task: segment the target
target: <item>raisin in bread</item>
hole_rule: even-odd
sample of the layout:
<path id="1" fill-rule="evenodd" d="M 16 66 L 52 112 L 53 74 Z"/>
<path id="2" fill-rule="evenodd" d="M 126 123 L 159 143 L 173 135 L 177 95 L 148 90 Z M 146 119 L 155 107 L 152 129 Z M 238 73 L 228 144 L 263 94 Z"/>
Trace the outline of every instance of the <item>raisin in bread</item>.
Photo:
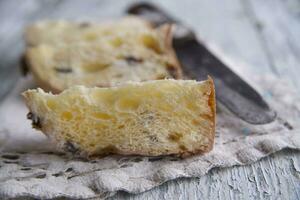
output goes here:
<path id="1" fill-rule="evenodd" d="M 213 81 L 211 79 L 201 82 L 189 80 L 175 80 L 168 79 L 142 82 L 133 82 L 108 88 L 89 88 L 82 86 L 74 86 L 56 95 L 46 93 L 41 89 L 29 90 L 23 93 L 30 112 L 28 116 L 32 121 L 33 127 L 39 129 L 53 140 L 64 150 L 83 156 L 105 155 L 111 153 L 129 155 L 145 155 L 149 156 L 168 155 L 175 155 L 183 157 L 208 151 L 213 148 L 215 129 L 215 98 Z"/>
<path id="2" fill-rule="evenodd" d="M 171 44 L 172 36 L 172 26 L 168 25 L 164 25 L 156 29 L 151 27 L 149 23 L 139 18 L 133 17 L 126 17 L 118 21 L 99 24 L 87 24 L 63 21 L 53 22 L 40 22 L 29 27 L 26 32 L 25 36 L 27 44 L 25 55 L 25 60 L 27 65 L 37 82 L 43 89 L 55 92 L 59 92 L 73 85 L 78 85 L 108 87 L 129 81 L 142 81 L 169 78 L 173 78 L 177 79 L 181 77 L 181 70 Z"/>

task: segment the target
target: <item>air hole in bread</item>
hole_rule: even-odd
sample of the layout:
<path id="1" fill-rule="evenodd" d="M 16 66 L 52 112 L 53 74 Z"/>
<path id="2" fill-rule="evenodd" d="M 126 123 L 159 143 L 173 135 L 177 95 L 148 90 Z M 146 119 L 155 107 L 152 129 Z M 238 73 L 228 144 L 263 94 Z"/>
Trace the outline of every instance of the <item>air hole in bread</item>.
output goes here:
<path id="1" fill-rule="evenodd" d="M 169 133 L 168 139 L 174 142 L 177 142 L 184 136 L 180 133 L 175 132 L 170 134 Z"/>
<path id="2" fill-rule="evenodd" d="M 93 32 L 89 32 L 87 33 L 83 36 L 84 40 L 89 42 L 97 40 L 98 36 L 98 34 Z"/>
<path id="3" fill-rule="evenodd" d="M 164 79 L 168 77 L 167 76 L 163 74 L 159 75 L 156 77 L 156 80 Z"/>
<path id="4" fill-rule="evenodd" d="M 118 129 L 122 129 L 126 126 L 122 124 L 123 125 L 119 125 L 118 128 Z"/>
<path id="5" fill-rule="evenodd" d="M 212 116 L 208 114 L 202 114 L 199 116 L 203 119 L 208 120 L 212 119 Z"/>
<path id="6" fill-rule="evenodd" d="M 119 47 L 124 43 L 122 38 L 120 37 L 114 37 L 114 38 L 110 40 L 110 44 L 114 47 Z"/>
<path id="7" fill-rule="evenodd" d="M 191 101 L 187 101 L 186 103 L 186 107 L 192 111 L 199 109 L 198 108 L 196 105 L 196 103 Z"/>
<path id="8" fill-rule="evenodd" d="M 201 124 L 201 122 L 199 120 L 193 119 L 192 122 L 193 125 L 197 126 Z"/>
<path id="9" fill-rule="evenodd" d="M 82 67 L 81 67 L 84 72 L 90 72 L 88 73 L 96 72 L 102 70 L 103 70 L 111 65 L 109 64 L 111 63 L 104 62 L 100 62 L 101 61 L 97 62 L 90 62 L 82 64 Z"/>
<path id="10" fill-rule="evenodd" d="M 73 118 L 73 114 L 71 112 L 67 111 L 63 112 L 61 115 L 61 119 L 64 120 L 68 121 L 72 119 Z"/>
<path id="11" fill-rule="evenodd" d="M 49 109 L 54 110 L 57 106 L 57 104 L 54 100 L 50 99 L 48 100 L 47 100 L 46 104 Z"/>
<path id="12" fill-rule="evenodd" d="M 142 41 L 144 45 L 148 48 L 152 50 L 158 54 L 161 54 L 162 52 L 161 48 L 159 43 L 155 37 L 149 34 L 144 34 L 141 38 Z"/>
<path id="13" fill-rule="evenodd" d="M 117 103 L 117 108 L 121 110 L 137 110 L 140 104 L 140 102 L 138 98 L 121 98 Z"/>
<path id="14" fill-rule="evenodd" d="M 92 116 L 98 119 L 103 120 L 109 120 L 113 118 L 114 117 L 106 113 L 100 112 L 95 112 L 97 113 L 93 113 Z"/>

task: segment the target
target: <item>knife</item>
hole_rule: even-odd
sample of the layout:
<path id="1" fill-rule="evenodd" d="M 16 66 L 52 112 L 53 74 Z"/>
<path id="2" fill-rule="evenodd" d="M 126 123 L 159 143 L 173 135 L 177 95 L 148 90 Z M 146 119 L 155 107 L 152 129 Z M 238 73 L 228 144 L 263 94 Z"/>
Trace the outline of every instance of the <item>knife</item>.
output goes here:
<path id="1" fill-rule="evenodd" d="M 173 39 L 173 45 L 179 60 L 182 66 L 184 74 L 191 78 L 191 79 L 202 80 L 206 79 L 208 75 L 214 79 L 217 101 L 224 105 L 226 107 L 234 114 L 241 119 L 252 124 L 264 124 L 272 122 L 276 117 L 276 112 L 271 109 L 258 92 L 236 74 L 221 60 L 198 39 L 192 30 L 173 18 L 157 7 L 149 3 L 137 3 L 128 8 L 127 13 L 137 15 L 148 20 L 157 26 L 166 23 L 171 23 L 176 24 L 176 27 Z"/>

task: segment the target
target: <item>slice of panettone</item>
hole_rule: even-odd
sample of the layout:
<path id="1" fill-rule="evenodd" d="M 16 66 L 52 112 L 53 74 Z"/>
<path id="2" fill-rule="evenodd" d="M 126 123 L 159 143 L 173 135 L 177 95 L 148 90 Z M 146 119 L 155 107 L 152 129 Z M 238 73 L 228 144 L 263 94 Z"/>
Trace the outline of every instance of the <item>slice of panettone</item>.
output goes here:
<path id="1" fill-rule="evenodd" d="M 25 36 L 27 46 L 25 54 L 25 61 L 29 69 L 32 73 L 39 86 L 45 89 L 56 93 L 61 91 L 74 85 L 78 85 L 108 87 L 129 81 L 143 81 L 169 78 L 173 78 L 177 79 L 181 78 L 181 70 L 172 46 L 172 25 L 164 25 L 158 28 L 153 28 L 148 22 L 136 17 L 126 17 L 121 19 L 110 22 L 97 23 L 91 23 L 87 24 L 63 21 L 49 21 L 39 22 L 28 27 Z"/>
<path id="2" fill-rule="evenodd" d="M 210 79 L 202 82 L 187 80 L 161 80 L 142 82 L 133 82 L 113 87 L 107 88 L 76 86 L 70 88 L 57 95 L 45 92 L 41 89 L 29 90 L 23 93 L 30 112 L 28 116 L 32 121 L 33 125 L 53 140 L 60 148 L 82 156 L 106 155 L 110 153 L 128 155 L 144 155 L 149 156 L 168 155 L 187 156 L 210 151 L 213 147 L 215 131 L 215 97 L 213 81 Z"/>

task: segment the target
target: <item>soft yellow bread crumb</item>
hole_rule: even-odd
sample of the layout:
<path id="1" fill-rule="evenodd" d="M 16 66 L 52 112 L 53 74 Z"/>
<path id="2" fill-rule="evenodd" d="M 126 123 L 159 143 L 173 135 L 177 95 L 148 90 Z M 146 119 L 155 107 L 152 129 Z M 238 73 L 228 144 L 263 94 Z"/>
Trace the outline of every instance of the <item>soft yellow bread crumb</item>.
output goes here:
<path id="1" fill-rule="evenodd" d="M 28 66 L 39 86 L 46 90 L 54 92 L 59 92 L 74 85 L 78 85 L 107 87 L 122 83 L 129 81 L 142 81 L 169 78 L 173 78 L 177 79 L 181 77 L 181 70 L 171 44 L 172 36 L 171 25 L 165 25 L 156 29 L 151 27 L 149 23 L 137 17 L 127 17 L 111 22 L 82 24 L 81 23 L 62 21 L 53 22 L 49 21 L 39 22 L 27 28 L 25 35 L 27 46 L 25 54 L 25 59 Z"/>
<path id="2" fill-rule="evenodd" d="M 161 80 L 136 83 L 129 83 L 115 87 L 107 88 L 87 88 L 83 86 L 75 86 L 57 95 L 46 93 L 41 89 L 29 90 L 23 93 L 30 112 L 29 117 L 33 122 L 34 127 L 39 129 L 67 151 L 86 156 L 99 155 L 111 153 L 155 156 L 162 155 L 172 155 L 185 156 L 210 151 L 213 146 L 215 130 L 215 102 L 213 81 L 210 79 L 203 82 L 199 82 L 187 80 Z"/>

